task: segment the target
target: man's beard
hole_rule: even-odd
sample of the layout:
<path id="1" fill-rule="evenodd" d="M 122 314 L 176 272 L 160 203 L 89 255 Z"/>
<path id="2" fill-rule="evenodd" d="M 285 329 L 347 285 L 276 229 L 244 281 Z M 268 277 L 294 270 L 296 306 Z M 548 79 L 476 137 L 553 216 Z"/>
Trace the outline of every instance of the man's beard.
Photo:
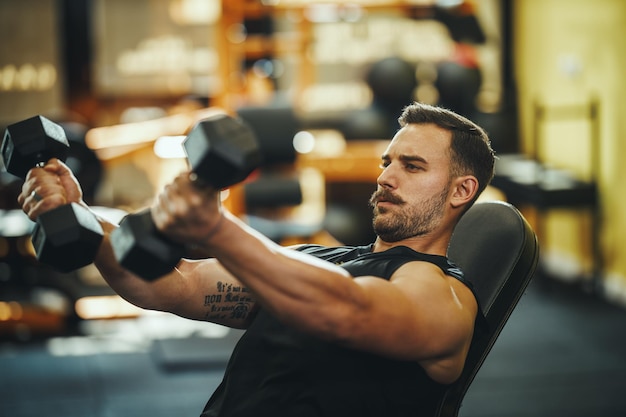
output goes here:
<path id="1" fill-rule="evenodd" d="M 414 206 L 408 206 L 407 203 L 390 191 L 383 189 L 377 191 L 373 193 L 369 201 L 370 204 L 373 208 L 373 218 L 372 222 L 375 233 L 385 242 L 397 242 L 408 238 L 425 235 L 434 230 L 441 220 L 449 189 L 447 185 L 442 192 Z M 393 216 L 382 217 L 380 215 L 390 210 L 384 207 L 379 207 L 375 204 L 379 199 L 395 204 L 397 208 Z"/>

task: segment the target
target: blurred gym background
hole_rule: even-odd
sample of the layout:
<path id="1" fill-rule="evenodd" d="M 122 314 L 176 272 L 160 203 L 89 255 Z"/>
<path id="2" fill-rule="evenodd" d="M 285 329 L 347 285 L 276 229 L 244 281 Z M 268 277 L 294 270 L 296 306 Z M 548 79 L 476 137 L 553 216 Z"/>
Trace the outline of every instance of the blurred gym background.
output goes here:
<path id="1" fill-rule="evenodd" d="M 554 416 L 626 415 L 626 404 L 616 390 L 626 382 L 624 326 L 626 299 L 626 220 L 622 214 L 626 123 L 621 103 L 626 91 L 626 3 L 620 0 L 407 0 L 403 1 L 205 0 L 0 0 L 0 128 L 40 113 L 62 125 L 72 145 L 68 162 L 82 183 L 86 201 L 113 220 L 146 206 L 163 185 L 186 166 L 179 142 L 195 122 L 219 110 L 241 117 L 253 127 L 261 144 L 266 163 L 246 181 L 224 192 L 224 205 L 269 237 L 284 244 L 301 242 L 363 244 L 373 241 L 367 200 L 375 188 L 380 155 L 397 128 L 396 118 L 403 106 L 414 100 L 445 106 L 471 118 L 488 130 L 499 157 L 495 181 L 482 198 L 508 200 L 522 210 L 539 235 L 542 251 L 538 275 L 469 394 L 461 415 Z M 136 309 L 115 296 L 91 266 L 65 275 L 36 263 L 30 241 L 31 223 L 16 206 L 21 180 L 0 169 L 0 416 L 63 415 L 195 415 L 213 390 L 238 333 Z"/>

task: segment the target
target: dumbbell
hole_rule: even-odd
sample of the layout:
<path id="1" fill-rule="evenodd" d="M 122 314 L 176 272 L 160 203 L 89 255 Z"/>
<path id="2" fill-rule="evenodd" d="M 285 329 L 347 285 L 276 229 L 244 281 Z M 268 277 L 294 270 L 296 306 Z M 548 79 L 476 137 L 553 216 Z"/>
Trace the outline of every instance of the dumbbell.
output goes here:
<path id="1" fill-rule="evenodd" d="M 191 130 L 183 143 L 190 169 L 197 179 L 197 186 L 209 185 L 216 189 L 223 189 L 242 181 L 261 163 L 261 154 L 254 132 L 243 121 L 221 114 L 199 121 Z M 184 247 L 172 241 L 158 231 L 154 224 L 149 208 L 127 216 L 122 219 L 120 226 L 111 233 L 111 243 L 115 257 L 124 268 L 149 281 L 153 281 L 171 271 L 185 254 Z"/>
<path id="2" fill-rule="evenodd" d="M 31 237 L 37 260 L 62 272 L 69 272 L 90 264 L 94 259 L 104 234 L 101 225 L 90 211 L 77 203 L 70 203 L 41 214 L 37 219 Z M 8 126 L 5 131 L 1 147 L 1 153 L 6 171 L 23 179 L 31 168 L 42 166 L 53 157 L 63 161 L 67 158 L 69 143 L 62 127 L 42 116 L 35 116 Z"/>

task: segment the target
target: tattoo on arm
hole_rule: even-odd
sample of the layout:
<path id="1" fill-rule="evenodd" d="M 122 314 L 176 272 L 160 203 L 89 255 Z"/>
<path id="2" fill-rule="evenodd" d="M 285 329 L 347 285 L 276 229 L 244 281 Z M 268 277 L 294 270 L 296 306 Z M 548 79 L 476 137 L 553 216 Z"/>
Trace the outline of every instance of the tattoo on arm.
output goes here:
<path id="1" fill-rule="evenodd" d="M 218 322 L 232 320 L 239 320 L 243 321 L 247 320 L 252 310 L 254 303 L 254 299 L 248 288 L 227 283 L 220 282 L 217 283 L 215 292 L 204 296 L 204 305 L 206 308 L 205 319 L 209 321 L 214 321 Z"/>

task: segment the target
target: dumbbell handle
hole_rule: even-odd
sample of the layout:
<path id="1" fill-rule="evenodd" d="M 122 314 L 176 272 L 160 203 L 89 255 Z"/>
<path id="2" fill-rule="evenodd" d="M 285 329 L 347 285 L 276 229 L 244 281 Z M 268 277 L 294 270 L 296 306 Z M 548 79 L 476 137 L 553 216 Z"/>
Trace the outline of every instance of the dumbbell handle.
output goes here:
<path id="1" fill-rule="evenodd" d="M 35 226 L 31 235 L 31 240 L 38 262 L 52 266 L 61 272 L 70 272 L 90 264 L 95 257 L 96 252 L 104 234 L 102 227 L 92 212 L 79 204 L 73 202 L 56 207 L 41 214 L 37 217 Z M 50 245 L 71 245 L 71 251 L 63 256 L 59 256 L 54 250 L 50 255 L 45 247 Z M 33 190 L 31 194 L 35 200 L 39 201 L 43 198 Z M 34 168 L 42 168 L 48 163 L 43 161 L 35 164 Z M 70 231 L 63 231 L 70 221 L 75 227 Z M 89 244 L 81 244 L 81 239 L 89 237 Z M 65 239 L 59 239 L 55 235 L 66 235 Z M 50 241 L 59 240 L 58 244 Z"/>

